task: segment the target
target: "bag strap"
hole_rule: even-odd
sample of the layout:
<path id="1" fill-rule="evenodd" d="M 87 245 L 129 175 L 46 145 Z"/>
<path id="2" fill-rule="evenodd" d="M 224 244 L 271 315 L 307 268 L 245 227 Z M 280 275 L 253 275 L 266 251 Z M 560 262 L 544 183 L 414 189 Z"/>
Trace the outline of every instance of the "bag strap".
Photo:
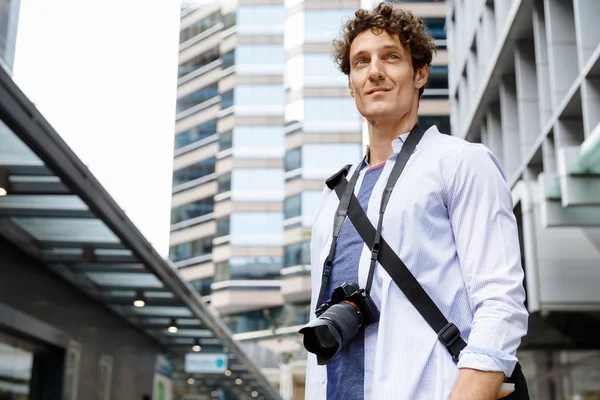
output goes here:
<path id="1" fill-rule="evenodd" d="M 380 237 L 378 260 L 382 266 L 425 320 L 437 334 L 438 338 L 448 350 L 452 356 L 454 361 L 458 362 L 460 351 L 466 347 L 466 342 L 461 338 L 459 329 L 454 324 L 449 322 L 404 263 L 384 239 Z M 367 246 L 372 250 L 375 239 L 376 231 L 353 193 L 348 208 L 348 217 Z M 336 179 L 329 179 L 327 183 L 330 188 L 335 190 L 337 196 L 341 199 L 348 182 L 345 176 L 349 170 L 345 168 L 335 175 Z"/>

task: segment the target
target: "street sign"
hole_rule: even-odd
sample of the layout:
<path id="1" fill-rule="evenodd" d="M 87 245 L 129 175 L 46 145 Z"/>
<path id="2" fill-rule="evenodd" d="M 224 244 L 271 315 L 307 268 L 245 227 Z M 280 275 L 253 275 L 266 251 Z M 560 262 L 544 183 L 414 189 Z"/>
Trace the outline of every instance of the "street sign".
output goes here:
<path id="1" fill-rule="evenodd" d="M 185 357 L 185 369 L 186 373 L 222 373 L 227 370 L 228 360 L 227 355 L 222 353 L 187 353 Z"/>

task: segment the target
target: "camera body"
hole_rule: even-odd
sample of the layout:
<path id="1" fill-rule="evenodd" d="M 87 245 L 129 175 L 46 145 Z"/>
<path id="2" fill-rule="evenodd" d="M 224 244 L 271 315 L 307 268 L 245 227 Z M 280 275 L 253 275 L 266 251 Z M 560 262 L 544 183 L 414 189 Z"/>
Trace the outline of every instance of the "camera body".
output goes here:
<path id="1" fill-rule="evenodd" d="M 315 311 L 316 317 L 298 332 L 304 334 L 304 345 L 307 351 L 316 354 L 318 365 L 325 365 L 355 336 L 362 327 L 379 321 L 380 313 L 373 300 L 364 289 L 360 289 L 354 284 L 345 282 L 334 289 L 330 300 L 319 306 Z"/>
<path id="2" fill-rule="evenodd" d="M 380 313 L 369 294 L 364 289 L 360 289 L 352 283 L 344 282 L 333 290 L 331 299 L 317 308 L 315 312 L 317 318 L 327 311 L 332 306 L 344 302 L 354 305 L 358 310 L 361 316 L 361 325 L 365 326 L 379 321 Z"/>

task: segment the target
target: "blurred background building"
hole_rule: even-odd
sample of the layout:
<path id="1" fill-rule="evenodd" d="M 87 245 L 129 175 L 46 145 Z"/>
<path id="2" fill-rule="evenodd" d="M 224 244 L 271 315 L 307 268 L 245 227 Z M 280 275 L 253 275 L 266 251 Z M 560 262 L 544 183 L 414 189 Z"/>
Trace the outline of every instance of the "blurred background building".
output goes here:
<path id="1" fill-rule="evenodd" d="M 521 356 L 524 372 L 528 377 L 532 399 L 600 399 L 600 356 L 598 340 L 600 333 L 600 179 L 600 32 L 596 27 L 600 13 L 600 1 L 592 0 L 454 0 L 448 2 L 447 27 L 450 55 L 450 88 L 452 131 L 456 136 L 487 145 L 501 161 L 513 194 L 526 279 L 527 305 L 531 313 L 529 333 L 523 342 Z"/>
<path id="2" fill-rule="evenodd" d="M 0 65 L 9 71 L 12 71 L 14 61 L 18 21 L 20 6 L 20 0 L 0 0 Z"/>
<path id="3" fill-rule="evenodd" d="M 223 1 L 200 7 L 192 5 L 182 10 L 181 23 L 171 226 L 170 257 L 184 277 L 203 295 L 205 300 L 230 328 L 236 340 L 267 349 L 278 358 L 281 368 L 262 368 L 286 399 L 303 398 L 305 366 L 305 356 L 297 330 L 308 321 L 310 296 L 310 267 L 309 248 L 312 220 L 326 178 L 342 166 L 360 159 L 365 147 L 366 128 L 348 92 L 347 77 L 338 70 L 332 59 L 332 40 L 339 35 L 342 24 L 360 7 L 371 7 L 374 3 L 357 0 L 343 1 Z M 447 7 L 443 1 L 408 1 L 403 5 L 425 20 L 439 47 L 420 106 L 419 121 L 424 125 L 436 124 L 442 132 L 450 134 L 448 90 L 448 57 L 444 26 Z"/>

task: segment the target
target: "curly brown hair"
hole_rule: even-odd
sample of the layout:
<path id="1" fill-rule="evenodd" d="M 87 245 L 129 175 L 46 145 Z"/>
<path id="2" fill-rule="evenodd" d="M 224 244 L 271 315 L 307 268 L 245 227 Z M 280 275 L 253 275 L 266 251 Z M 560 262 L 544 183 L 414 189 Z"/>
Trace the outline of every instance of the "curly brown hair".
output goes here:
<path id="1" fill-rule="evenodd" d="M 382 1 L 376 8 L 371 11 L 360 9 L 355 12 L 355 18 L 346 22 L 342 29 L 342 37 L 333 41 L 334 51 L 334 60 L 344 74 L 349 75 L 351 70 L 350 59 L 350 48 L 355 38 L 365 30 L 370 29 L 377 35 L 384 30 L 391 35 L 398 35 L 400 42 L 411 57 L 414 71 L 416 71 L 425 65 L 430 66 L 434 55 L 437 51 L 435 40 L 428 30 L 422 18 L 415 17 L 411 11 L 401 8 L 396 4 Z M 424 88 L 422 87 L 419 92 L 419 97 L 423 94 Z"/>

